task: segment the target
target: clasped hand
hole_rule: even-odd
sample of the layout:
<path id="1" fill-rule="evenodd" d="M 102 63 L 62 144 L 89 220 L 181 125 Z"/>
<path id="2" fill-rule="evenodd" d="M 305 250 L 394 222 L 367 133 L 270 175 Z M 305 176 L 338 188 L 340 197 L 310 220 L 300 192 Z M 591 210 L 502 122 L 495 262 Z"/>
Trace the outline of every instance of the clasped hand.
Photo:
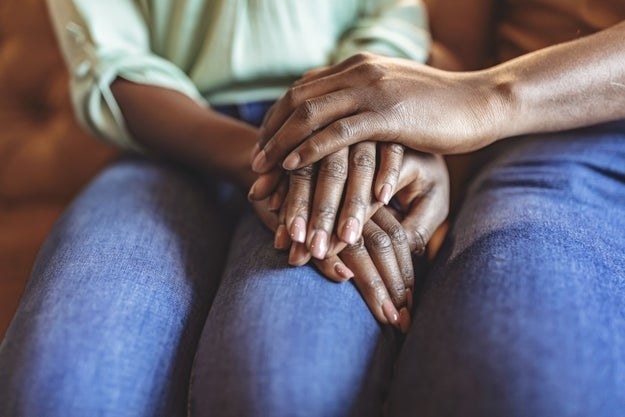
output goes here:
<path id="1" fill-rule="evenodd" d="M 277 249 L 290 250 L 289 262 L 294 265 L 303 265 L 311 259 L 325 276 L 336 281 L 353 280 L 372 312 L 380 322 L 393 324 L 405 332 L 410 324 L 409 312 L 412 302 L 414 276 L 411 253 L 421 254 L 433 233 L 444 220 L 447 214 L 449 194 L 449 182 L 445 163 L 440 156 L 407 150 L 398 145 L 369 142 L 364 142 L 339 151 L 324 158 L 316 164 L 289 173 L 277 168 L 260 177 L 252 187 L 250 197 L 258 209 L 264 203 L 264 212 L 271 211 L 276 214 L 272 228 L 275 232 L 275 245 Z M 386 205 L 393 196 L 393 207 Z"/>

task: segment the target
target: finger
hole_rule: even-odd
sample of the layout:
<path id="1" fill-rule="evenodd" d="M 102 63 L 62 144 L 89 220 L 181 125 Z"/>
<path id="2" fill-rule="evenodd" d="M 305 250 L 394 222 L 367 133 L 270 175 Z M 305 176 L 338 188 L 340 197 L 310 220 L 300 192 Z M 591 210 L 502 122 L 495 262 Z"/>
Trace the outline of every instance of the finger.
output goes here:
<path id="1" fill-rule="evenodd" d="M 436 193 L 433 195 L 427 196 L 421 199 L 418 203 L 413 205 L 408 213 L 402 222 L 402 224 L 407 233 L 411 252 L 417 255 L 421 255 L 425 252 L 427 245 L 433 234 L 446 218 L 448 212 L 443 203 L 444 199 Z"/>
<path id="2" fill-rule="evenodd" d="M 338 282 L 343 282 L 353 278 L 354 274 L 344 263 L 336 254 L 323 260 L 313 259 L 315 265 L 323 275 L 332 280 Z"/>
<path id="3" fill-rule="evenodd" d="M 376 145 L 372 142 L 365 142 L 354 145 L 349 148 L 349 162 L 348 181 L 338 226 L 338 235 L 346 243 L 353 244 L 357 242 L 361 235 L 366 215 L 372 201 L 372 186 L 376 162 Z"/>
<path id="4" fill-rule="evenodd" d="M 288 250 L 292 243 L 286 225 L 285 218 L 286 220 L 286 208 L 283 204 L 278 214 L 278 221 L 276 231 L 274 235 L 274 248 L 280 250 Z"/>
<path id="5" fill-rule="evenodd" d="M 269 123 L 274 123 L 280 116 L 280 111 L 291 112 L 280 120 L 283 124 L 275 128 L 276 132 L 269 139 L 265 140 L 261 137 L 259 144 L 261 150 L 256 156 L 252 163 L 253 172 L 263 173 L 279 165 L 288 152 L 292 150 L 303 141 L 307 139 L 313 132 L 333 121 L 353 114 L 356 103 L 355 96 L 356 92 L 351 90 L 344 90 L 325 92 L 312 92 L 310 98 L 303 99 L 291 98 L 298 94 L 305 94 L 298 91 L 304 87 L 291 87 L 287 96 L 283 100 L 296 103 L 284 110 L 279 107 L 274 111 L 275 115 L 267 123 L 264 132 L 268 134 L 274 127 Z"/>
<path id="6" fill-rule="evenodd" d="M 315 173 L 315 168 L 313 165 L 294 171 L 289 174 L 289 190 L 285 201 L 286 207 L 285 222 L 290 235 L 291 239 L 296 242 L 302 243 L 306 242 L 306 231 L 309 218 L 309 212 Z"/>
<path id="7" fill-rule="evenodd" d="M 391 241 L 399 271 L 403 280 L 405 289 L 412 291 L 414 284 L 414 271 L 411 253 L 407 235 L 402 225 L 395 217 L 392 212 L 385 207 L 382 207 L 372 216 L 372 220 L 384 231 Z M 411 310 L 411 300 L 407 298 L 406 303 Z"/>
<path id="8" fill-rule="evenodd" d="M 405 283 L 396 258 L 392 241 L 388 234 L 383 230 L 373 221 L 368 221 L 363 228 L 363 240 L 369 254 L 375 265 L 378 272 L 382 278 L 393 303 L 398 309 L 406 305 L 405 294 Z"/>
<path id="9" fill-rule="evenodd" d="M 340 73 L 341 73 L 348 69 L 365 61 L 372 55 L 368 53 L 364 52 L 355 54 L 332 66 L 321 67 L 306 71 L 296 83 L 297 84 L 301 84 Z"/>
<path id="10" fill-rule="evenodd" d="M 377 199 L 387 205 L 396 190 L 403 159 L 404 149 L 403 145 L 392 143 L 379 143 L 379 167 L 376 175 L 374 191 Z"/>
<path id="11" fill-rule="evenodd" d="M 256 180 L 252 185 L 248 194 L 248 199 L 251 201 L 259 201 L 269 197 L 277 188 L 284 174 L 283 169 L 276 168 L 264 174 L 260 174 Z"/>
<path id="12" fill-rule="evenodd" d="M 298 106 L 302 104 L 304 100 L 324 95 L 336 91 L 354 86 L 355 77 L 351 73 L 347 74 L 347 70 L 356 65 L 359 65 L 367 61 L 372 55 L 367 53 L 361 53 L 348 58 L 340 63 L 326 68 L 314 69 L 308 72 L 289 89 L 282 98 L 277 101 L 268 111 L 265 116 L 261 128 L 259 144 L 259 149 L 263 149 L 270 138 L 274 136 L 278 130 L 292 114 Z"/>
<path id="13" fill-rule="evenodd" d="M 311 256 L 305 244 L 298 242 L 293 242 L 289 254 L 288 261 L 290 265 L 295 266 L 300 266 L 304 265 L 310 261 Z"/>
<path id="14" fill-rule="evenodd" d="M 344 185 L 347 178 L 348 162 L 348 149 L 344 149 L 330 155 L 320 161 L 315 183 L 314 196 L 308 227 L 307 244 L 312 256 L 318 259 L 323 259 L 329 250 L 330 240 L 334 230 L 336 217 L 342 198 Z"/>
<path id="15" fill-rule="evenodd" d="M 376 267 L 379 274 L 384 282 L 392 302 L 399 312 L 398 323 L 402 332 L 406 333 L 411 324 L 410 314 L 407 305 L 407 294 L 404 280 L 398 264 L 391 238 L 373 221 L 368 221 L 365 225 L 363 231 L 363 239 L 368 252 Z"/>
<path id="16" fill-rule="evenodd" d="M 323 67 L 315 68 L 307 71 L 303 73 L 301 77 L 293 83 L 293 87 L 294 86 L 302 85 L 313 80 L 320 78 L 332 71 L 332 67 L 325 66 Z"/>
<path id="17" fill-rule="evenodd" d="M 396 195 L 397 201 L 400 206 L 406 208 L 405 217 L 401 222 L 407 235 L 411 252 L 418 255 L 423 254 L 433 234 L 447 217 L 449 210 L 449 182 L 444 163 L 435 164 L 441 157 L 428 154 L 427 158 L 423 158 L 420 165 L 424 172 L 418 175 L 422 178 L 411 182 L 408 186 L 400 190 Z M 438 180 L 430 179 L 427 175 L 434 175 Z"/>
<path id="18" fill-rule="evenodd" d="M 355 245 L 349 245 L 340 253 L 340 257 L 348 268 L 354 273 L 353 281 L 369 307 L 372 313 L 379 322 L 386 324 L 390 324 L 399 328 L 399 313 L 393 303 L 385 285 L 361 238 Z"/>
<path id="19" fill-rule="evenodd" d="M 283 207 L 288 191 L 288 176 L 282 175 L 280 180 L 276 188 L 269 198 L 269 208 L 273 211 L 277 211 Z"/>
<path id="20" fill-rule="evenodd" d="M 307 165 L 304 161 L 316 161 L 338 150 L 360 142 L 372 140 L 383 142 L 393 139 L 397 136 L 385 130 L 384 124 L 377 113 L 371 112 L 363 112 L 337 120 L 326 126 L 316 131 L 287 155 L 282 164 L 283 169 L 290 170 Z M 265 148 L 267 161 L 279 160 L 281 156 L 274 148 L 270 148 L 269 145 Z"/>

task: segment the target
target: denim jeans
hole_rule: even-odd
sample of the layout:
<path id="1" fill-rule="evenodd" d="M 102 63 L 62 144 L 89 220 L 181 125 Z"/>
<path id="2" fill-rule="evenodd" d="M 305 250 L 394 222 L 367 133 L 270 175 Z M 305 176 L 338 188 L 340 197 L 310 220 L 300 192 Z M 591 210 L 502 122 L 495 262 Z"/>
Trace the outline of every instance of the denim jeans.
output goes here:
<path id="1" fill-rule="evenodd" d="M 438 256 L 423 283 L 415 304 L 414 323 L 405 339 L 389 328 L 376 323 L 353 284 L 326 281 L 313 267 L 287 267 L 286 255 L 273 250 L 272 237 L 249 209 L 232 210 L 232 193 L 171 166 L 137 158 L 124 158 L 101 173 L 68 208 L 44 244 L 15 317 L 0 348 L 0 416 L 197 416 L 382 416 L 478 416 L 622 416 L 625 405 L 625 233 L 625 123 L 614 123 L 575 131 L 510 140 L 476 178 Z M 237 116 L 257 122 L 263 111 L 237 110 Z"/>

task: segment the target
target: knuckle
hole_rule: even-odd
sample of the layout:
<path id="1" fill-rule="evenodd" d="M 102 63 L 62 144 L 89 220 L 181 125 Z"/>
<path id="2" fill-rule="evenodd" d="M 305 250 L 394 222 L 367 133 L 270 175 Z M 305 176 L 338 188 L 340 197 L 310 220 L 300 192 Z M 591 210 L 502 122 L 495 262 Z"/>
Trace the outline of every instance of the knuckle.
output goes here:
<path id="1" fill-rule="evenodd" d="M 357 168 L 362 170 L 371 171 L 375 170 L 375 155 L 367 149 L 363 149 L 362 147 L 357 147 L 352 153 L 351 158 L 352 164 Z"/>
<path id="2" fill-rule="evenodd" d="M 299 98 L 299 91 L 297 87 L 290 87 L 285 94 L 283 101 L 286 103 L 289 108 L 293 109 L 298 107 L 300 101 Z"/>
<path id="3" fill-rule="evenodd" d="M 316 209 L 316 214 L 319 224 L 332 224 L 336 216 L 336 207 L 329 205 L 322 205 Z"/>
<path id="4" fill-rule="evenodd" d="M 407 284 L 411 285 L 412 281 L 414 278 L 414 270 L 410 264 L 410 266 L 406 265 L 407 266 L 401 267 L 401 273 Z"/>
<path id="5" fill-rule="evenodd" d="M 291 172 L 291 176 L 296 179 L 300 179 L 309 180 L 313 178 L 315 174 L 315 168 L 313 165 L 309 165 L 302 168 L 292 171 Z"/>
<path id="6" fill-rule="evenodd" d="M 382 231 L 376 231 L 367 235 L 365 238 L 369 247 L 373 250 L 381 252 L 387 252 L 392 249 L 392 243 L 391 239 L 387 234 Z"/>
<path id="7" fill-rule="evenodd" d="M 397 168 L 393 166 L 391 167 L 389 167 L 385 170 L 386 178 L 391 180 L 395 181 L 399 178 L 400 172 L 401 171 Z"/>
<path id="8" fill-rule="evenodd" d="M 309 201 L 308 199 L 302 196 L 296 196 L 291 199 L 290 203 L 292 207 L 297 214 L 301 214 L 301 212 L 308 209 Z"/>
<path id="9" fill-rule="evenodd" d="M 347 245 L 344 250 L 353 255 L 366 250 L 365 248 L 364 241 L 361 236 L 356 243 Z"/>
<path id="10" fill-rule="evenodd" d="M 307 122 L 311 121 L 317 112 L 317 107 L 314 101 L 310 99 L 307 99 L 297 106 L 296 114 L 298 119 L 303 120 L 301 121 Z"/>
<path id="11" fill-rule="evenodd" d="M 369 60 L 373 55 L 371 53 L 362 51 L 357 53 L 352 56 L 352 60 L 356 62 L 365 62 Z"/>
<path id="12" fill-rule="evenodd" d="M 332 134 L 341 139 L 343 142 L 350 138 L 354 136 L 356 132 L 353 123 L 350 122 L 344 119 L 340 119 L 332 124 Z"/>
<path id="13" fill-rule="evenodd" d="M 430 234 L 426 228 L 422 227 L 420 228 L 416 228 L 412 231 L 411 246 L 412 252 L 417 255 L 422 255 L 425 251 Z"/>
<path id="14" fill-rule="evenodd" d="M 369 206 L 369 201 L 365 200 L 361 195 L 355 195 L 357 196 L 352 196 L 345 200 L 345 205 L 349 211 L 351 212 L 355 211 L 362 212 L 366 211 Z"/>
<path id="15" fill-rule="evenodd" d="M 400 224 L 394 224 L 389 227 L 387 232 L 390 238 L 395 245 L 403 245 L 407 243 L 407 236 L 404 229 Z"/>
<path id="16" fill-rule="evenodd" d="M 404 146 L 400 144 L 396 143 L 391 143 L 387 145 L 387 148 L 388 152 L 399 157 L 403 157 L 404 151 Z"/>
<path id="17" fill-rule="evenodd" d="M 347 178 L 347 167 L 345 161 L 340 158 L 326 158 L 321 165 L 320 170 L 320 175 L 333 179 L 344 180 Z"/>
<path id="18" fill-rule="evenodd" d="M 383 67 L 377 63 L 369 56 L 364 56 L 362 60 L 356 70 L 359 75 L 371 81 L 376 81 L 382 79 L 385 75 L 385 71 Z"/>

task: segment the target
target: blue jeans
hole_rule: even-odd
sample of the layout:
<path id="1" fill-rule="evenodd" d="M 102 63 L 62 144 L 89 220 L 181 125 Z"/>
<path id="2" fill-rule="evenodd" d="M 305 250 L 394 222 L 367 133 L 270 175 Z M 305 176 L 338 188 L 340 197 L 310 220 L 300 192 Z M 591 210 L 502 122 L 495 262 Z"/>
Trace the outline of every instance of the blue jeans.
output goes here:
<path id="1" fill-rule="evenodd" d="M 310 267 L 287 267 L 286 256 L 272 249 L 272 236 L 249 211 L 224 210 L 223 195 L 215 187 L 173 167 L 138 159 L 124 159 L 105 170 L 80 195 L 59 221 L 42 249 L 21 304 L 0 349 L 0 404 L 9 416 L 171 416 L 189 414 L 195 416 L 380 416 L 384 408 L 387 416 L 621 416 L 625 407 L 625 218 L 625 123 L 615 123 L 581 130 L 510 141 L 475 180 L 438 258 L 426 277 L 415 307 L 413 325 L 404 341 L 394 330 L 376 323 L 352 283 L 332 284 Z"/>

